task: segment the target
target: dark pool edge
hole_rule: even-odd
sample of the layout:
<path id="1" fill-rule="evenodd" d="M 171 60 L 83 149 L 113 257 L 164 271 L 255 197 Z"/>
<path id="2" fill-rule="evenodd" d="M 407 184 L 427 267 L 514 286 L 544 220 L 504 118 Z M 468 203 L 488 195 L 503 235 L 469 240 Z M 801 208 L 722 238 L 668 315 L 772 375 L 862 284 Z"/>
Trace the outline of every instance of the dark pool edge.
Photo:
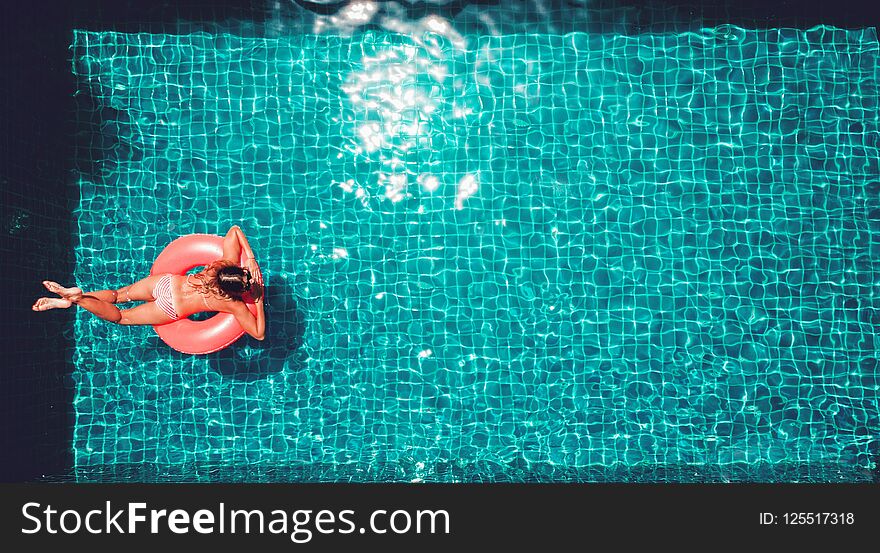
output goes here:
<path id="1" fill-rule="evenodd" d="M 70 170 L 71 148 L 66 140 L 75 127 L 67 107 L 73 80 L 67 69 L 67 38 L 63 19 L 48 18 L 37 9 L 17 6 L 12 14 L 2 16 L 2 51 L 10 55 L 3 56 L 4 79 L 0 93 L 0 104 L 4 109 L 4 126 L 0 146 L 4 161 L 0 165 L 0 187 L 2 194 L 0 257 L 4 266 L 0 271 L 0 287 L 4 290 L 0 374 L 0 427 L 0 481 L 18 481 L 36 479 L 68 470 L 72 466 L 73 386 L 69 377 L 73 364 L 73 312 L 33 313 L 29 307 L 44 291 L 40 283 L 44 279 L 71 281 L 73 275 L 74 251 L 70 233 L 74 194 Z"/>

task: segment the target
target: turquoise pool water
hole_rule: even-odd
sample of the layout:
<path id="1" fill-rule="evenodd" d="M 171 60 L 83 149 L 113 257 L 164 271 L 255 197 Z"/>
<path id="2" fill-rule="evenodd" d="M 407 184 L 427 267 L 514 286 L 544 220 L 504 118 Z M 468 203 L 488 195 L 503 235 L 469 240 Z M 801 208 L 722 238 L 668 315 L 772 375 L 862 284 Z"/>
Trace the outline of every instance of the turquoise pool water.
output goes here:
<path id="1" fill-rule="evenodd" d="M 75 32 L 72 53 L 80 118 L 77 284 L 87 289 L 122 286 L 147 274 L 152 261 L 172 238 L 194 232 L 224 233 L 235 222 L 249 235 L 269 284 L 267 341 L 243 341 L 221 354 L 193 357 L 170 351 L 149 328 L 120 328 L 79 312 L 75 325 L 75 467 L 82 472 L 148 465 L 156 474 L 208 474 L 219 467 L 296 475 L 307 480 L 413 480 L 588 479 L 609 471 L 675 467 L 680 470 L 831 466 L 847 480 L 874 468 L 880 445 L 877 344 L 880 217 L 878 42 L 874 29 L 751 30 L 727 27 L 684 34 L 460 37 L 450 30 L 416 37 L 377 33 L 348 37 L 310 36 L 270 39 L 201 34 L 182 35 Z"/>

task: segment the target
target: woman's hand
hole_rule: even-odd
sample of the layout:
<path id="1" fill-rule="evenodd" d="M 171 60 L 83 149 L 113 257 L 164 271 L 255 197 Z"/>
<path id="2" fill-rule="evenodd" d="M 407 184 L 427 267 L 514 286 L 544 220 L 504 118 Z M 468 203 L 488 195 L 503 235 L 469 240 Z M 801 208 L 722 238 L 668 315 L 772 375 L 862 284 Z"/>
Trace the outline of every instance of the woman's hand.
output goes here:
<path id="1" fill-rule="evenodd" d="M 249 257 L 246 261 L 246 267 L 250 272 L 255 281 L 259 283 L 262 287 L 263 283 L 263 278 L 259 267 L 256 261 L 253 257 Z"/>
<path id="2" fill-rule="evenodd" d="M 265 287 L 264 289 L 263 277 L 258 265 L 253 257 L 246 258 L 244 266 L 250 272 L 252 279 L 252 288 L 249 295 L 255 300 L 255 303 L 263 298 Z"/>

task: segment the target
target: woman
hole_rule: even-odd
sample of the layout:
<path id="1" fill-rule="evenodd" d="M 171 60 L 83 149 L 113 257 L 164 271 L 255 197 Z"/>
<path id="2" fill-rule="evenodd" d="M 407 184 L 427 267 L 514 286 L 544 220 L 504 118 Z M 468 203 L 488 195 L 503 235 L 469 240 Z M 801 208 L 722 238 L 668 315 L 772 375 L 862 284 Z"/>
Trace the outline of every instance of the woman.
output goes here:
<path id="1" fill-rule="evenodd" d="M 265 322 L 262 277 L 246 237 L 238 226 L 233 226 L 226 234 L 223 244 L 223 257 L 192 276 L 167 274 L 150 276 L 135 283 L 116 290 L 107 290 L 85 293 L 78 287 L 65 288 L 52 281 L 43 281 L 45 288 L 61 297 L 38 299 L 32 308 L 35 312 L 77 305 L 105 320 L 124 325 L 159 325 L 173 322 L 199 312 L 221 312 L 233 314 L 236 320 L 247 333 L 258 340 L 265 338 Z M 243 297 L 246 292 L 254 299 L 257 315 L 253 315 L 244 303 Z M 142 300 L 146 303 L 121 311 L 115 304 Z M 243 251 L 247 260 L 244 267 L 237 266 Z"/>

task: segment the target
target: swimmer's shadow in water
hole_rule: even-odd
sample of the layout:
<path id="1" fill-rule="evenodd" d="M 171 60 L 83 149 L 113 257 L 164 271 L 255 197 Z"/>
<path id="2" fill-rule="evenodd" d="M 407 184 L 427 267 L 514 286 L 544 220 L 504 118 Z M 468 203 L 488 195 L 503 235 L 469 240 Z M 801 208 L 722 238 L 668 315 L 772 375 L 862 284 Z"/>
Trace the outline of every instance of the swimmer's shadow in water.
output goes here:
<path id="1" fill-rule="evenodd" d="M 295 371 L 304 366 L 307 357 L 301 349 L 305 327 L 305 317 L 298 307 L 295 297 L 290 289 L 286 287 L 283 279 L 269 279 L 265 301 L 266 325 L 266 337 L 262 342 L 246 335 L 227 348 L 206 356 L 212 368 L 225 377 L 246 381 L 259 380 L 280 372 L 286 367 Z M 182 360 L 191 356 L 171 350 L 171 355 Z M 157 348 L 170 348 L 159 340 L 156 335 Z M 206 315 L 192 317 L 197 320 L 203 320 Z"/>
<path id="2" fill-rule="evenodd" d="M 269 279 L 265 301 L 266 325 L 266 335 L 264 340 L 260 341 L 246 335 L 230 347 L 209 356 L 210 364 L 220 375 L 238 380 L 250 381 L 262 379 L 271 374 L 280 372 L 286 367 L 295 370 L 304 363 L 302 347 L 305 325 L 305 316 L 298 308 L 295 296 L 290 289 L 286 287 L 283 279 Z"/>

